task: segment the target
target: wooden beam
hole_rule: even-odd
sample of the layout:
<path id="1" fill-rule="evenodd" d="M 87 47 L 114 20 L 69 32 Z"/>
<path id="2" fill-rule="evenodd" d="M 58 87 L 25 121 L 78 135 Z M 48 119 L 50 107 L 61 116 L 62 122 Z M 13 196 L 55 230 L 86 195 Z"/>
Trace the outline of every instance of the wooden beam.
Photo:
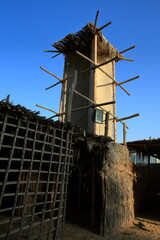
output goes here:
<path id="1" fill-rule="evenodd" d="M 94 25 L 94 31 L 93 31 L 95 35 L 96 31 L 96 27 L 99 13 L 99 9 L 96 14 Z"/>
<path id="2" fill-rule="evenodd" d="M 140 76 L 139 75 L 135 77 L 127 80 L 119 83 L 119 84 L 123 84 L 134 80 L 139 78 Z"/>
<path id="3" fill-rule="evenodd" d="M 71 78 L 75 76 L 73 75 L 71 76 L 70 76 L 64 79 L 61 80 L 63 81 L 60 81 L 54 84 L 49 87 L 45 88 L 45 90 L 47 90 L 54 87 L 59 84 L 62 83 Z"/>
<path id="4" fill-rule="evenodd" d="M 60 114 L 51 109 L 41 106 L 37 104 L 34 106 L 36 106 L 43 109 L 50 111 L 56 114 L 57 115 L 58 115 Z"/>
<path id="5" fill-rule="evenodd" d="M 111 21 L 101 27 L 97 29 L 97 32 L 101 31 L 103 29 L 113 23 Z"/>
<path id="6" fill-rule="evenodd" d="M 54 58 L 60 55 L 62 53 L 59 53 L 55 55 L 50 58 Z"/>
<path id="7" fill-rule="evenodd" d="M 118 53 L 122 54 L 132 49 L 136 48 L 136 46 L 132 46 L 132 47 L 126 49 Z"/>
<path id="8" fill-rule="evenodd" d="M 82 110 L 90 108 L 94 108 L 106 105 L 115 104 L 115 101 L 110 101 L 112 102 L 107 102 L 99 104 L 94 104 L 82 107 L 81 107 L 74 109 L 71 110 L 72 112 L 80 110 Z"/>
<path id="9" fill-rule="evenodd" d="M 134 59 L 130 59 L 122 57 L 118 57 L 118 61 L 119 60 L 132 61 L 134 61 Z"/>
<path id="10" fill-rule="evenodd" d="M 49 74 L 53 76 L 61 82 L 62 82 L 62 79 L 61 79 L 54 74 L 50 72 L 44 68 L 40 66 L 40 70 L 41 69 Z"/>
<path id="11" fill-rule="evenodd" d="M 59 54 L 59 51 L 57 50 L 44 50 L 44 52 L 55 52 L 53 53 L 58 52 Z"/>
<path id="12" fill-rule="evenodd" d="M 74 88 L 74 92 L 80 96 L 84 98 L 90 102 L 94 104 L 96 104 L 94 101 L 84 95 L 80 93 L 76 90 Z"/>
<path id="13" fill-rule="evenodd" d="M 99 66 L 99 70 L 109 77 L 109 78 L 113 80 L 114 84 L 115 82 L 117 86 L 118 86 L 123 90 L 129 95 L 131 94 L 124 88 L 125 87 L 120 86 L 120 84 L 112 77 L 105 71 L 100 67 Z M 85 59 L 94 64 L 94 66 L 97 66 L 97 64 L 89 58 L 78 51 L 76 51 L 76 53 Z M 105 85 L 100 85 L 103 86 L 109 85 L 107 84 Z"/>
<path id="14" fill-rule="evenodd" d="M 119 119 L 115 120 L 118 121 L 116 122 L 121 121 L 133 118 L 139 116 L 140 116 L 139 112 L 138 114 L 136 114 L 126 117 Z"/>
<path id="15" fill-rule="evenodd" d="M 97 65 L 92 68 L 95 69 L 105 65 L 113 61 L 115 61 L 119 59 L 119 57 L 117 56 L 113 58 L 104 62 Z"/>

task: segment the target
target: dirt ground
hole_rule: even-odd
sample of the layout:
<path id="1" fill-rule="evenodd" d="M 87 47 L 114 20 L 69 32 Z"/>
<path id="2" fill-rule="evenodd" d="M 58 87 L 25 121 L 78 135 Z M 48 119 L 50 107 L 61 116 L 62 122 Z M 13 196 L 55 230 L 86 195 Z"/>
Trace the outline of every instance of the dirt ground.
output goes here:
<path id="1" fill-rule="evenodd" d="M 137 217 L 136 217 L 133 223 L 127 226 L 121 227 L 118 232 L 107 235 L 105 238 L 99 236 L 93 232 L 85 228 L 83 228 L 77 225 L 67 223 L 65 224 L 64 233 L 64 240 L 160 240 L 160 217 L 155 218 Z"/>

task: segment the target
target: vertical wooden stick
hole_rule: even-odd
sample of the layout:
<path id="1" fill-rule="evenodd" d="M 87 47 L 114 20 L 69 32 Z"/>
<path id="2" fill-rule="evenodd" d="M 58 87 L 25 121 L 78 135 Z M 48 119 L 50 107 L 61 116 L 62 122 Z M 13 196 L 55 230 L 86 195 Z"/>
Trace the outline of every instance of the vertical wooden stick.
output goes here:
<path id="1" fill-rule="evenodd" d="M 106 112 L 105 115 L 105 137 L 108 137 L 109 121 L 109 112 Z"/>
<path id="2" fill-rule="evenodd" d="M 123 123 L 123 145 L 126 145 L 126 123 Z"/>
<path id="3" fill-rule="evenodd" d="M 91 190 L 91 226 L 94 226 L 95 222 L 95 161 L 93 157 L 92 159 L 92 171 L 91 169 L 92 174 L 91 179 L 92 183 Z"/>
<path id="4" fill-rule="evenodd" d="M 95 88 L 96 84 L 95 80 L 96 82 L 96 69 L 94 69 L 90 71 L 89 88 L 89 98 L 95 102 L 96 102 L 96 90 Z M 97 62 L 97 34 L 95 34 L 92 41 L 91 52 L 91 57 L 90 57 L 92 61 L 96 64 Z M 95 125 L 97 125 L 92 122 L 91 121 L 93 111 L 94 110 L 90 109 L 88 114 L 89 114 L 88 120 L 89 118 L 88 125 L 88 130 L 93 133 L 95 133 Z M 95 65 L 91 63 L 91 67 L 92 67 Z"/>
<path id="5" fill-rule="evenodd" d="M 73 92 L 77 84 L 77 71 L 75 68 L 74 78 L 73 82 L 68 92 L 68 100 L 66 104 L 66 122 L 71 122 L 71 114 L 72 106 Z"/>
<path id="6" fill-rule="evenodd" d="M 113 120 L 113 126 L 112 124 L 113 128 L 113 138 L 116 143 L 116 119 Z M 117 84 L 113 83 L 113 101 L 117 102 L 116 101 L 116 85 Z M 115 62 L 112 62 L 112 65 L 113 77 L 115 80 Z M 113 115 L 116 116 L 116 104 L 117 103 L 113 104 Z"/>

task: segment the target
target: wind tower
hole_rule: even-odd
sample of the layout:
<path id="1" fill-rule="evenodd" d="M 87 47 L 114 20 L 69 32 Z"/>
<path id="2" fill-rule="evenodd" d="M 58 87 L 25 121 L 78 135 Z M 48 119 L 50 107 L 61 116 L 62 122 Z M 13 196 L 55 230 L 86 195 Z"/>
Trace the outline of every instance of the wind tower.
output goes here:
<path id="1" fill-rule="evenodd" d="M 122 85 L 140 77 L 138 76 L 119 83 L 115 80 L 115 63 L 120 60 L 133 61 L 133 59 L 125 59 L 122 54 L 129 50 L 135 48 L 135 45 L 120 52 L 105 38 L 101 31 L 104 28 L 111 24 L 111 21 L 100 28 L 96 27 L 99 12 L 97 12 L 94 24 L 91 22 L 74 34 L 70 34 L 51 45 L 57 50 L 48 50 L 44 52 L 56 52 L 55 57 L 62 53 L 65 58 L 63 77 L 63 79 L 61 79 L 54 74 L 41 67 L 40 68 L 50 74 L 57 78 L 59 82 L 45 89 L 47 90 L 57 85 L 57 84 L 61 83 L 62 87 L 60 103 L 60 112 L 58 113 L 50 109 L 37 105 L 40 107 L 55 113 L 51 118 L 58 116 L 60 121 L 65 122 L 70 122 L 81 127 L 82 129 L 87 130 L 91 133 L 98 135 L 102 135 L 109 136 L 116 141 L 116 123 L 120 121 L 123 125 L 123 142 L 126 143 L 126 123 L 122 122 L 124 120 L 139 116 L 139 114 L 135 114 L 127 117 L 119 118 L 116 115 L 116 86 L 120 87 L 126 94 L 131 95 Z"/>
<path id="2" fill-rule="evenodd" d="M 62 85 L 61 101 L 60 106 L 60 112 L 64 112 L 68 111 L 69 97 L 71 93 L 71 89 L 73 88 L 73 95 L 71 105 L 71 110 L 78 109 L 75 111 L 71 111 L 71 115 L 69 120 L 73 123 L 78 125 L 84 129 L 98 135 L 104 135 L 105 129 L 105 113 L 109 111 L 109 117 L 110 119 L 116 116 L 116 103 L 114 103 L 116 99 L 115 73 L 115 61 L 118 60 L 118 57 L 122 58 L 122 56 L 113 45 L 111 45 L 98 28 L 90 21 L 82 30 L 72 34 L 67 35 L 65 38 L 53 44 L 56 49 L 64 54 L 65 58 L 64 71 L 63 79 L 67 79 Z M 116 130 L 116 126 L 115 121 L 110 120 L 108 126 L 108 136 L 113 137 L 113 135 Z M 95 109 L 100 109 L 95 114 L 97 114 L 95 123 L 93 120 L 94 112 L 94 108 L 84 108 L 91 105 L 94 107 L 97 104 L 101 104 L 105 103 L 108 105 L 99 106 Z M 60 117 L 63 122 L 67 120 L 67 114 Z M 103 122 L 101 122 L 100 118 L 103 113 Z M 77 73 L 77 79 L 73 78 Z M 88 97 L 91 101 L 87 100 Z"/>

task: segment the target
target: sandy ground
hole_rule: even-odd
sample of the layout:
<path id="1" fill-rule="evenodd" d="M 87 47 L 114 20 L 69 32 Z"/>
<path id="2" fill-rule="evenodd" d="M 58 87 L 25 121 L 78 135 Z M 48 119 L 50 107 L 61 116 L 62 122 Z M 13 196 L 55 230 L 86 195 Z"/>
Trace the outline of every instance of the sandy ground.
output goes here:
<path id="1" fill-rule="evenodd" d="M 151 218 L 137 217 L 131 225 L 120 228 L 118 232 L 110 234 L 105 237 L 101 237 L 87 229 L 81 227 L 77 225 L 67 223 L 65 224 L 64 233 L 64 240 L 160 240 L 160 218 L 155 220 L 156 219 L 152 220 Z"/>

